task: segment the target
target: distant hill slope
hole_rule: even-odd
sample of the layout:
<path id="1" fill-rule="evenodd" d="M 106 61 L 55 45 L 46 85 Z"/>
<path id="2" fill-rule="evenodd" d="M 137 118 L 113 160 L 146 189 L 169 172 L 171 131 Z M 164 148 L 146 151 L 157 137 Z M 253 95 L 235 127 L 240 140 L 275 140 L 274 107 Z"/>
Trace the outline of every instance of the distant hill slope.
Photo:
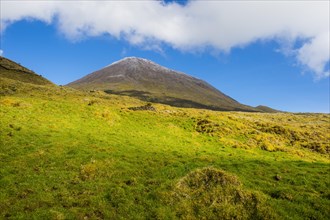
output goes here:
<path id="1" fill-rule="evenodd" d="M 3 78 L 7 78 L 20 81 L 22 82 L 34 84 L 39 85 L 53 85 L 53 83 L 39 75 L 15 62 L 6 58 L 0 56 L 0 77 Z"/>
<path id="2" fill-rule="evenodd" d="M 186 107 L 203 108 L 216 110 L 237 111 L 261 111 L 252 107 L 241 104 L 235 100 L 221 92 L 206 82 L 183 73 L 172 70 L 161 66 L 151 61 L 145 59 L 133 57 L 129 57 L 112 64 L 102 69 L 92 73 L 67 85 L 76 89 L 89 90 L 102 90 L 108 93 L 132 96 L 147 101 L 162 103 L 180 107 Z"/>
<path id="3" fill-rule="evenodd" d="M 282 111 L 271 108 L 267 106 L 260 105 L 254 108 L 261 110 L 259 111 L 270 113 L 275 113 L 284 112 Z"/>

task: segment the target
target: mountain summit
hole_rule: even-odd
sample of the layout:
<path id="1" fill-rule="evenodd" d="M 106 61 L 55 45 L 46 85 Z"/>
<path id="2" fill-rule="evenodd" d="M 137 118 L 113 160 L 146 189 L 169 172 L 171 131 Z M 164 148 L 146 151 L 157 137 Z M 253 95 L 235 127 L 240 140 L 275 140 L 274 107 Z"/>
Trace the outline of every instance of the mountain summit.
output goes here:
<path id="1" fill-rule="evenodd" d="M 169 69 L 159 65 L 149 60 L 135 57 L 128 57 L 113 63 L 100 70 L 94 72 L 78 80 L 67 85 L 76 89 L 87 90 L 102 90 L 108 93 L 123 95 L 133 96 L 141 99 L 147 101 L 162 103 L 180 107 L 204 108 L 216 110 L 237 111 L 258 111 L 257 109 L 241 104 L 218 90 L 206 82 L 188 75 L 184 73 Z"/>

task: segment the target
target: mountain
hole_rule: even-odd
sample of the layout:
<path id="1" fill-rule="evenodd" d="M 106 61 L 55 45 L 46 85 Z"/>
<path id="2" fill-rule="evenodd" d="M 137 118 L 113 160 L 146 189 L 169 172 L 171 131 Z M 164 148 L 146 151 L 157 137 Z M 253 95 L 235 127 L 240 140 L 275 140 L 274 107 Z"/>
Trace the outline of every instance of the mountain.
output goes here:
<path id="1" fill-rule="evenodd" d="M 7 78 L 23 82 L 28 83 L 39 85 L 54 85 L 54 84 L 40 75 L 38 75 L 32 71 L 11 60 L 8 59 L 0 56 L 0 78 Z"/>
<path id="2" fill-rule="evenodd" d="M 254 108 L 258 109 L 263 112 L 272 113 L 279 113 L 284 111 L 282 111 L 271 108 L 267 106 L 260 105 Z"/>
<path id="3" fill-rule="evenodd" d="M 166 68 L 146 59 L 133 57 L 129 57 L 113 63 L 102 69 L 92 73 L 82 78 L 67 85 L 74 88 L 84 90 L 102 90 L 108 93 L 132 96 L 147 101 L 162 103 L 180 107 L 185 107 L 202 108 L 215 110 L 236 111 L 261 111 L 252 107 L 241 104 L 235 100 L 221 92 L 206 82 L 183 73 Z"/>

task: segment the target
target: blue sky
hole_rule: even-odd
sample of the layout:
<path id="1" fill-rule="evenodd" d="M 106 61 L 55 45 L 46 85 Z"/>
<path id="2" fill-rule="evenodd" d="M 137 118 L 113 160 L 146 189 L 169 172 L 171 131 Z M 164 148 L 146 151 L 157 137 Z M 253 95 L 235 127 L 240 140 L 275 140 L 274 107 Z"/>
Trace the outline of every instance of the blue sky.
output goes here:
<path id="1" fill-rule="evenodd" d="M 248 20 L 239 21 L 224 12 L 223 16 L 228 16 L 228 23 L 233 25 L 224 24 L 216 17 L 226 5 L 216 5 L 217 10 L 204 4 L 197 7 L 193 3 L 185 1 L 178 4 L 172 1 L 166 4 L 141 2 L 126 3 L 124 8 L 135 15 L 131 20 L 126 17 L 122 21 L 120 16 L 105 21 L 100 14 L 100 20 L 90 20 L 89 11 L 83 11 L 81 20 L 75 20 L 71 14 L 58 6 L 36 5 L 32 8 L 45 7 L 42 14 L 27 7 L 20 9 L 18 5 L 12 6 L 6 1 L 1 1 L 1 47 L 2 55 L 22 64 L 58 84 L 63 85 L 82 77 L 111 63 L 127 56 L 134 56 L 146 58 L 167 67 L 184 72 L 208 82 L 223 92 L 242 103 L 253 106 L 265 105 L 282 110 L 296 112 L 329 112 L 329 51 L 329 42 L 324 42 L 322 36 L 328 36 L 329 28 L 325 27 L 328 21 L 324 21 L 324 25 L 314 28 L 313 22 L 324 20 L 329 14 L 329 10 L 325 10 L 323 18 L 315 5 L 315 16 L 310 23 L 303 21 L 305 27 L 301 27 L 301 22 L 287 24 L 285 20 L 275 25 L 270 18 L 264 20 L 274 25 L 274 30 L 269 29 L 267 24 L 250 25 Z M 151 8 L 165 19 L 157 18 L 153 27 L 147 13 L 141 15 L 141 10 L 134 10 L 138 7 Z M 249 6 L 234 5 L 229 7 L 244 16 L 245 11 L 250 11 Z M 302 9 L 313 15 L 310 5 L 301 5 Z M 183 14 L 195 21 L 191 24 L 180 17 Z M 288 12 L 288 19 L 296 10 L 297 5 L 291 5 L 292 11 Z M 157 24 L 169 31 L 157 30 Z M 146 20 L 135 23 L 141 17 Z M 261 19 L 252 18 L 251 23 Z M 214 17 L 208 17 L 214 10 Z M 205 29 L 205 23 L 211 27 Z M 97 4 L 90 7 L 99 7 Z M 268 7 L 266 4 L 259 7 Z M 280 30 L 283 25 L 286 29 Z M 281 9 L 281 5 L 275 7 Z M 246 31 L 245 26 L 250 27 Z M 298 14 L 293 17 L 302 16 Z"/>

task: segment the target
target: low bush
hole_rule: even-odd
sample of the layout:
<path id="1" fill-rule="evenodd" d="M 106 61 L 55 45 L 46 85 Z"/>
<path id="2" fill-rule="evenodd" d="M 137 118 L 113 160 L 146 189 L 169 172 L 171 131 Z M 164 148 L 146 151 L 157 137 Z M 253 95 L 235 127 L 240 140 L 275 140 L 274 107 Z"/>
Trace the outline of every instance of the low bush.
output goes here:
<path id="1" fill-rule="evenodd" d="M 267 202 L 265 196 L 259 193 L 249 191 L 243 188 L 241 183 L 236 176 L 219 169 L 211 167 L 207 167 L 193 171 L 177 182 L 173 194 L 175 206 L 177 207 L 177 217 L 184 219 L 274 219 L 275 217 L 272 210 L 267 206 Z"/>

